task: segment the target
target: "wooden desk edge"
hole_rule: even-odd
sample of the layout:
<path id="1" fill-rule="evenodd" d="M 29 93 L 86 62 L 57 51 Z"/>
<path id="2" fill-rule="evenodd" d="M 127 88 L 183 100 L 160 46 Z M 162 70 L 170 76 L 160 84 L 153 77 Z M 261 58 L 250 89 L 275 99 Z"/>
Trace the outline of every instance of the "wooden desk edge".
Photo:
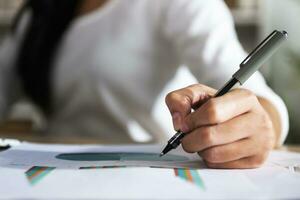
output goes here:
<path id="1" fill-rule="evenodd" d="M 293 152 L 297 152 L 300 153 L 300 145 L 284 145 L 280 147 L 276 150 L 281 150 Z"/>

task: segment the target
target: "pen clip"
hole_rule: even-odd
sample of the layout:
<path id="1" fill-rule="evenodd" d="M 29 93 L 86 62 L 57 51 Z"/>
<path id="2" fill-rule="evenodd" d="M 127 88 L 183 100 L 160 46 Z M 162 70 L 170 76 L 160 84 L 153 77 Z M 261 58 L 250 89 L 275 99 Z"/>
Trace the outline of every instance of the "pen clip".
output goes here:
<path id="1" fill-rule="evenodd" d="M 275 30 L 271 33 L 271 34 L 260 43 L 246 58 L 241 62 L 240 67 L 244 67 L 242 66 L 244 65 L 250 60 L 252 56 L 256 54 L 264 45 L 266 43 L 279 31 Z"/>

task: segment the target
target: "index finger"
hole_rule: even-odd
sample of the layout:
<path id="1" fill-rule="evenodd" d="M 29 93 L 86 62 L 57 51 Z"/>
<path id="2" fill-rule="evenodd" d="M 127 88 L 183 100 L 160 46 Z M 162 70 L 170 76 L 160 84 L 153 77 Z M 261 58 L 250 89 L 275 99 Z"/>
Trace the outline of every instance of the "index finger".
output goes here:
<path id="1" fill-rule="evenodd" d="M 165 101 L 169 109 L 173 119 L 174 128 L 177 130 L 180 129 L 183 131 L 187 131 L 188 130 L 183 130 L 184 125 L 181 123 L 184 123 L 184 119 L 187 115 L 191 113 L 191 109 L 197 107 L 215 94 L 216 90 L 207 86 L 200 84 L 189 85 L 188 87 L 177 90 L 170 93 L 166 96 Z"/>
<path id="2" fill-rule="evenodd" d="M 259 104 L 257 98 L 253 93 L 248 90 L 242 89 L 235 89 L 220 97 L 212 98 L 194 112 L 187 116 L 185 120 L 190 130 L 191 130 L 207 125 L 212 125 L 222 123 L 242 114 L 249 112 L 257 108 L 256 104 Z"/>

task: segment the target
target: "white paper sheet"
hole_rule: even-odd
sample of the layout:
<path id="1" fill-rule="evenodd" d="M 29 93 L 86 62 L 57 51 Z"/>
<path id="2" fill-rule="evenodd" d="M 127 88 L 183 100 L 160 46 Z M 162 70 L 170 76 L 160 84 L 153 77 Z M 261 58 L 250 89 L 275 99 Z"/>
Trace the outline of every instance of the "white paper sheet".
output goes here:
<path id="1" fill-rule="evenodd" d="M 90 145 L 82 145 L 78 146 L 74 145 L 48 145 L 28 143 L 23 143 L 4 152 L 0 153 L 0 166 L 18 167 L 27 166 L 48 166 L 60 168 L 71 168 L 78 169 L 79 167 L 98 166 L 134 166 L 147 167 L 151 166 L 156 167 L 165 167 L 172 168 L 176 167 L 197 168 L 202 168 L 205 166 L 197 154 L 186 154 L 180 147 L 167 155 L 160 158 L 159 155 L 162 147 L 159 145 L 150 145 L 112 146 Z M 70 154 L 75 153 L 119 153 L 117 152 L 130 153 L 149 153 L 153 154 L 153 157 L 157 157 L 157 161 L 137 160 L 120 160 L 98 161 L 75 161 L 59 159 L 55 157 L 64 153 Z M 171 160 L 163 161 L 169 156 L 178 156 L 185 159 L 183 161 Z"/>
<path id="2" fill-rule="evenodd" d="M 90 146 L 56 145 L 34 144 L 26 143 L 0 153 L 0 198 L 56 199 L 69 198 L 84 199 L 88 198 L 107 199 L 210 199 L 214 198 L 221 199 L 253 199 L 262 198 L 267 199 L 300 198 L 300 174 L 286 166 L 299 166 L 300 154 L 276 151 L 272 152 L 266 164 L 262 168 L 245 170 L 218 170 L 205 168 L 198 156 L 185 154 L 180 149 L 171 153 L 189 158 L 187 162 L 154 161 L 150 162 L 136 161 L 78 161 L 62 160 L 55 158 L 58 154 L 65 153 L 92 152 L 131 152 L 160 153 L 161 146 L 146 145 L 140 146 Z M 34 184 L 29 180 L 28 171 L 33 166 L 50 166 L 55 168 Z M 200 186 L 196 184 L 195 176 L 190 181 L 179 176 L 172 167 L 190 166 L 199 168 L 189 171 L 196 174 L 201 181 Z M 110 166 L 112 165 L 140 166 L 141 167 L 109 168 L 79 169 L 80 167 L 99 166 Z M 152 168 L 148 166 L 167 167 L 171 168 Z M 201 163 L 195 166 L 194 162 Z"/>

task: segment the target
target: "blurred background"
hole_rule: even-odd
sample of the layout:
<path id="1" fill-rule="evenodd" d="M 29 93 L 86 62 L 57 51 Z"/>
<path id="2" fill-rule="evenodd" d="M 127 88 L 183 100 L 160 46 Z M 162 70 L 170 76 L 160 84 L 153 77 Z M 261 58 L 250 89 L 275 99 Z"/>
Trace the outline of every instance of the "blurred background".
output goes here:
<path id="1" fill-rule="evenodd" d="M 300 62 L 300 41 L 297 39 L 300 34 L 300 0 L 225 0 L 231 11 L 235 22 L 235 26 L 240 40 L 245 49 L 249 52 L 258 44 L 258 42 L 275 29 L 282 30 L 286 30 L 289 34 L 289 41 L 268 63 L 261 71 L 265 76 L 268 83 L 284 100 L 288 107 L 290 118 L 290 131 L 286 143 L 293 144 L 300 144 Z M 40 126 L 43 126 L 43 121 L 38 116 L 36 111 L 32 106 L 25 102 L 21 102 L 14 106 L 8 120 L 0 124 L 0 137 L 20 137 L 20 133 L 22 133 L 21 139 L 27 139 L 27 133 L 32 131 Z M 10 27 L 16 12 L 24 0 L 0 0 L 0 42 Z"/>

